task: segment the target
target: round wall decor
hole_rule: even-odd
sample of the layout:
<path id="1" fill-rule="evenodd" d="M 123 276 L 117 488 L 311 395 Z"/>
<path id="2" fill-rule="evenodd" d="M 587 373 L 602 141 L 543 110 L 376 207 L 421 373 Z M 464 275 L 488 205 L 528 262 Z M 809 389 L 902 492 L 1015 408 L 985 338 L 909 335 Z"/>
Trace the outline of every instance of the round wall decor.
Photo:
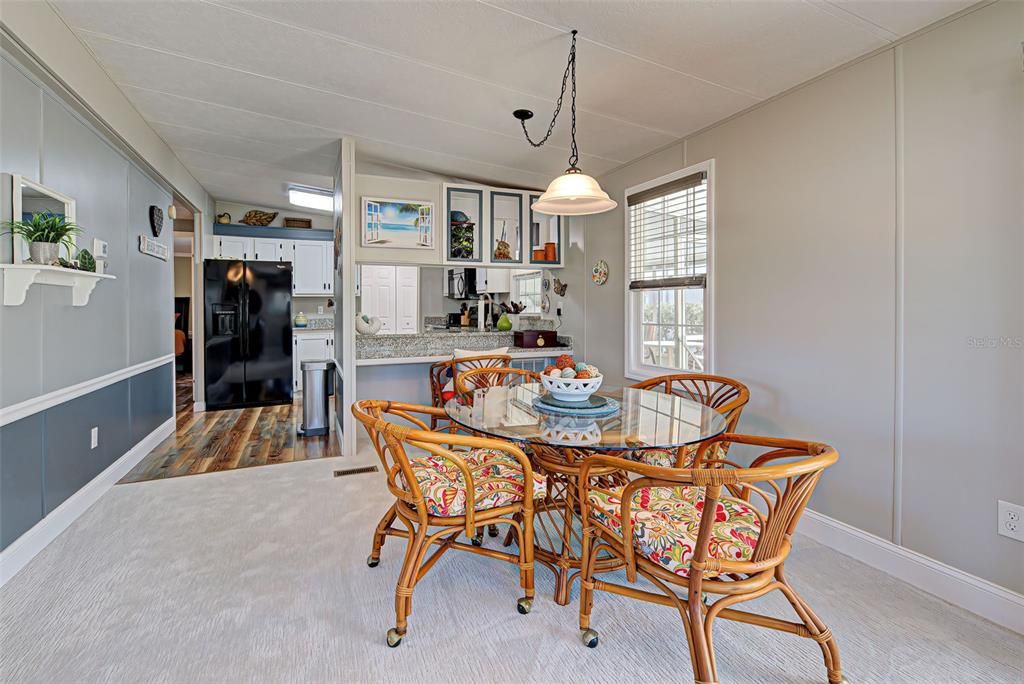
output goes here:
<path id="1" fill-rule="evenodd" d="M 600 286 L 606 283 L 609 273 L 609 267 L 607 261 L 600 259 L 594 265 L 592 271 L 592 279 L 594 283 Z"/>

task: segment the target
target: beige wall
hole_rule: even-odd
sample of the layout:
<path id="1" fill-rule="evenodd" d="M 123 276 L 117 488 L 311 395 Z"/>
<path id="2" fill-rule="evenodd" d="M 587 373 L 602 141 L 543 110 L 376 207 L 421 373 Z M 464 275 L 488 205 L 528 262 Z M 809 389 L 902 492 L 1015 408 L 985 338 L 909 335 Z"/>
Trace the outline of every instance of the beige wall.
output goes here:
<path id="1" fill-rule="evenodd" d="M 439 221 L 435 224 L 434 249 L 395 249 L 361 246 L 362 224 L 362 197 L 427 201 L 434 203 L 434 211 L 439 214 L 442 210 L 442 181 L 413 179 L 363 174 L 356 174 L 354 205 L 356 220 L 355 253 L 357 262 L 379 263 L 441 264 L 443 237 L 443 223 Z"/>
<path id="2" fill-rule="evenodd" d="M 277 212 L 277 216 L 269 225 L 273 227 L 284 227 L 284 217 L 305 218 L 310 219 L 312 229 L 328 230 L 332 229 L 332 216 L 328 214 L 322 214 L 311 212 L 305 212 L 300 209 L 275 207 L 268 205 L 262 205 L 242 204 L 230 201 L 216 200 L 215 205 L 215 214 L 229 213 L 231 217 L 231 223 L 238 224 L 248 211 L 255 210 L 271 212 Z"/>
<path id="3" fill-rule="evenodd" d="M 1020 65 L 1020 28 L 1024 23 L 1024 3 L 1003 1 L 962 17 L 599 179 L 620 203 L 625 188 L 708 159 L 715 159 L 714 292 L 714 370 L 748 382 L 753 397 L 740 425 L 743 431 L 811 438 L 834 443 L 842 458 L 823 480 L 811 504 L 814 509 L 1016 591 L 1024 591 L 1024 544 L 996 535 L 996 500 L 1024 501 L 1024 463 L 1020 449 L 1024 413 L 1023 280 L 1019 266 L 1024 247 L 1024 81 Z M 623 335 L 607 333 L 605 321 L 623 319 L 624 222 L 622 209 L 587 219 L 586 260 L 608 259 L 612 275 L 602 290 L 587 284 L 587 354 L 613 378 L 623 369 Z M 995 340 L 993 348 L 972 348 L 972 338 Z"/>
<path id="4" fill-rule="evenodd" d="M 175 256 L 173 260 L 174 264 L 174 297 L 190 297 L 192 288 L 192 270 L 191 257 L 183 256 L 179 257 Z"/>

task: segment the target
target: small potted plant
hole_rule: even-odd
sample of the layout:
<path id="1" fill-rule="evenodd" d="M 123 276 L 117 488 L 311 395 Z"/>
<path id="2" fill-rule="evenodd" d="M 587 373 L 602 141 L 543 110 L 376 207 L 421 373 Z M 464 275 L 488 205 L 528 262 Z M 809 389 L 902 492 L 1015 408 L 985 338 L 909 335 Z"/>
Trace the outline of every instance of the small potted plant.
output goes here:
<path id="1" fill-rule="evenodd" d="M 81 232 L 80 228 L 65 216 L 48 212 L 33 213 L 29 220 L 24 220 L 4 222 L 5 234 L 9 233 L 20 236 L 29 243 L 30 258 L 33 263 L 44 265 L 51 265 L 57 263 L 60 257 L 60 247 L 63 246 L 67 251 L 70 260 L 74 244 L 73 237 Z"/>

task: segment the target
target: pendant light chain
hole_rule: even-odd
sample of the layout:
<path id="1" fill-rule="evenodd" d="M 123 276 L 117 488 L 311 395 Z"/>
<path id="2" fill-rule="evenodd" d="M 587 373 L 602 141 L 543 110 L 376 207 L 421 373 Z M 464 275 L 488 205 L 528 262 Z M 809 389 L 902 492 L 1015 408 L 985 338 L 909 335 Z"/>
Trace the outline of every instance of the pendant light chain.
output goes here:
<path id="1" fill-rule="evenodd" d="M 551 121 L 543 138 L 536 142 L 531 138 L 526 126 L 526 120 L 521 118 L 521 126 L 528 142 L 534 147 L 540 147 L 546 143 L 552 134 L 562 107 L 563 101 L 570 75 L 571 75 L 571 152 L 569 159 L 570 168 L 576 168 L 578 161 L 578 150 L 575 137 L 576 129 L 576 39 L 577 30 L 572 30 L 572 41 L 566 68 L 562 80 L 561 89 Z"/>

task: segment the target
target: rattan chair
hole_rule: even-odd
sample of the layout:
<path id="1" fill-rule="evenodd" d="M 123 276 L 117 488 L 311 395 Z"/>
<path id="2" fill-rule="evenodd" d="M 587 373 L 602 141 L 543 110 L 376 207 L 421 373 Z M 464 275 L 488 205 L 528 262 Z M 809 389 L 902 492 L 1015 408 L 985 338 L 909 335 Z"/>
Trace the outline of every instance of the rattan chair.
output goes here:
<path id="1" fill-rule="evenodd" d="M 352 404 L 352 414 L 365 426 L 386 474 L 388 489 L 397 499 L 376 527 L 368 566 L 377 567 L 386 536 L 405 537 L 408 541 L 395 595 L 396 625 L 386 633 L 388 646 L 396 647 L 407 632 L 407 618 L 411 614 L 413 589 L 444 552 L 454 548 L 513 563 L 519 567 L 520 583 L 525 595 L 516 602 L 519 613 L 529 613 L 534 598 L 533 499 L 545 495 L 545 478 L 534 475 L 529 459 L 513 444 L 500 440 L 429 430 L 427 422 L 431 416 L 445 415 L 443 409 L 380 400 L 363 400 Z M 478 528 L 499 523 L 509 525 L 518 539 L 517 554 L 482 548 L 458 541 L 461 534 L 474 538 Z M 439 548 L 427 559 L 427 551 L 435 543 Z M 392 526 L 397 518 L 407 529 Z"/>
<path id="2" fill-rule="evenodd" d="M 660 376 L 630 385 L 634 388 L 673 394 L 705 405 L 722 413 L 727 421 L 727 432 L 736 432 L 742 410 L 749 401 L 750 391 L 743 383 L 729 377 L 707 374 L 685 373 Z M 631 458 L 652 465 L 664 467 L 690 467 L 698 445 L 689 445 L 674 449 L 651 448 L 632 452 Z"/>
<path id="3" fill-rule="evenodd" d="M 824 444 L 795 440 L 727 434 L 700 446 L 693 469 L 663 468 L 611 456 L 595 455 L 584 462 L 579 480 L 584 533 L 579 625 L 585 645 L 596 648 L 599 636 L 590 626 L 595 591 L 605 591 L 676 608 L 682 618 L 697 684 L 718 683 L 711 628 L 718 617 L 791 633 L 819 643 L 830 684 L 844 682 L 836 639 L 786 579 L 783 565 L 791 550 L 795 527 L 824 469 L 837 462 L 837 451 Z M 624 561 L 627 581 L 634 585 L 638 574 L 652 582 L 658 593 L 594 579 L 596 560 L 601 549 Z M 795 622 L 734 609 L 734 605 L 760 597 L 776 589 L 784 594 L 800 620 Z M 745 468 L 727 461 L 706 461 L 717 443 L 749 445 L 767 450 Z M 616 467 L 634 478 L 623 487 L 604 489 L 590 474 L 590 469 Z M 735 497 L 723 496 L 723 487 L 739 495 Z M 673 588 L 685 590 L 680 597 Z"/>
<path id="4" fill-rule="evenodd" d="M 445 386 L 451 381 L 454 391 L 456 377 L 459 373 L 477 369 L 503 367 L 508 367 L 511 361 L 511 355 L 482 355 L 455 359 L 448 359 L 431 364 L 429 368 L 429 376 L 432 407 L 443 408 L 445 401 L 443 395 Z M 450 423 L 446 415 L 436 416 L 431 415 L 430 420 L 431 429 L 436 429 L 440 422 Z"/>
<path id="5" fill-rule="evenodd" d="M 473 390 L 499 386 L 511 387 L 519 384 L 540 382 L 540 375 L 536 372 L 518 368 L 501 367 L 481 368 L 461 371 L 455 379 L 455 388 L 457 394 L 471 401 Z"/>

